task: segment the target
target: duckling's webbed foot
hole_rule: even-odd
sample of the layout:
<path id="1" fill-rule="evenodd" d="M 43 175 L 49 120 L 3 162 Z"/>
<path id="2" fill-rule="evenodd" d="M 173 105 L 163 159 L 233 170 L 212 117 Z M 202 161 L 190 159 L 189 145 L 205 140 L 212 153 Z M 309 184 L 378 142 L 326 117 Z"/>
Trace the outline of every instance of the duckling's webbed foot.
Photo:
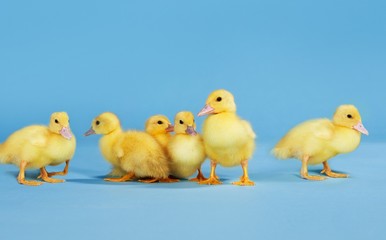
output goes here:
<path id="1" fill-rule="evenodd" d="M 64 176 L 68 174 L 69 162 L 71 160 L 68 160 L 64 163 L 66 163 L 64 170 L 60 172 L 51 172 L 51 173 L 49 172 L 47 173 L 49 178 L 50 177 L 57 175 Z"/>
<path id="2" fill-rule="evenodd" d="M 146 183 L 155 183 L 161 180 L 158 178 L 148 178 L 146 179 L 142 179 L 138 180 L 139 182 Z"/>
<path id="3" fill-rule="evenodd" d="M 302 165 L 300 173 L 301 177 L 304 179 L 316 181 L 321 181 L 326 179 L 325 177 L 321 176 L 313 176 L 308 174 L 308 165 L 309 155 L 308 157 L 307 155 L 302 158 Z"/>
<path id="4" fill-rule="evenodd" d="M 107 178 L 103 179 L 106 181 L 113 182 L 124 182 L 133 180 L 135 178 L 135 174 L 132 172 L 130 172 L 126 174 L 120 178 Z"/>
<path id="5" fill-rule="evenodd" d="M 44 181 L 50 183 L 61 183 L 65 182 L 65 180 L 59 179 L 50 178 L 45 168 L 46 167 L 44 167 L 40 169 L 41 174 L 37 177 L 40 178 Z"/>
<path id="6" fill-rule="evenodd" d="M 211 170 L 210 177 L 206 180 L 198 182 L 199 184 L 214 185 L 219 185 L 223 183 L 218 179 L 220 178 L 216 175 L 215 171 L 217 164 L 217 163 L 212 160 L 211 163 Z"/>
<path id="7" fill-rule="evenodd" d="M 207 180 L 207 178 L 205 178 L 201 171 L 201 168 L 199 168 L 198 171 L 198 176 L 197 174 L 196 178 L 193 178 L 188 181 L 199 182 Z M 218 179 L 219 180 L 218 176 L 214 176 Z"/>
<path id="8" fill-rule="evenodd" d="M 36 181 L 30 181 L 25 179 L 25 169 L 27 165 L 27 162 L 23 160 L 22 160 L 20 164 L 20 169 L 19 174 L 17 178 L 19 184 L 21 184 L 31 186 L 38 186 L 43 184 L 42 182 Z"/>
<path id="9" fill-rule="evenodd" d="M 159 182 L 164 183 L 173 183 L 178 182 L 181 180 L 174 178 L 167 177 L 169 178 L 160 179 Z"/>
<path id="10" fill-rule="evenodd" d="M 243 175 L 244 176 L 240 177 L 240 181 L 231 183 L 234 185 L 243 186 L 254 186 L 255 184 L 254 182 L 249 179 L 248 172 L 248 160 L 244 160 L 246 161 L 242 161 L 241 163 L 243 171 Z"/>
<path id="11" fill-rule="evenodd" d="M 215 177 L 210 177 L 206 180 L 198 182 L 200 184 L 205 185 L 203 184 L 210 185 L 219 185 L 223 183 L 220 181 Z"/>
<path id="12" fill-rule="evenodd" d="M 335 178 L 348 178 L 348 174 L 337 173 L 332 171 L 327 162 L 326 160 L 324 163 L 323 161 L 324 168 L 321 172 L 323 175 L 323 173 L 330 177 Z"/>

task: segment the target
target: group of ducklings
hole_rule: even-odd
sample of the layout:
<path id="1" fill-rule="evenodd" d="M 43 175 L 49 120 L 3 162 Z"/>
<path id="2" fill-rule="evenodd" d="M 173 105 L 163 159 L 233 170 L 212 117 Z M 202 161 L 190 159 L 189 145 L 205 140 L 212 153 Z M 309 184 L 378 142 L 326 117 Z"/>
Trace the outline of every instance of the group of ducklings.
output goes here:
<path id="1" fill-rule="evenodd" d="M 197 176 L 189 180 L 204 184 L 213 185 L 222 184 L 215 171 L 217 164 L 227 167 L 241 165 L 243 172 L 241 179 L 232 184 L 243 186 L 251 186 L 255 183 L 248 177 L 248 163 L 255 149 L 255 140 L 256 136 L 249 122 L 241 119 L 236 113 L 236 106 L 233 95 L 228 91 L 222 89 L 214 91 L 210 94 L 203 109 L 199 112 L 198 116 L 208 115 L 204 122 L 202 137 L 197 133 L 194 115 L 190 112 L 184 111 L 176 114 L 173 126 L 166 116 L 158 115 L 150 117 L 145 124 L 145 131 L 123 130 L 117 116 L 110 112 L 103 113 L 95 118 L 90 129 L 85 135 L 99 134 L 103 135 L 100 140 L 100 149 L 103 156 L 113 167 L 112 171 L 106 181 L 115 182 L 122 182 L 136 179 L 144 183 L 165 182 L 173 182 L 189 178 L 197 171 Z M 363 125 L 358 110 L 352 105 L 342 105 L 337 108 L 332 120 L 326 119 L 319 119 L 307 121 L 298 125 L 289 131 L 278 143 L 271 152 L 279 159 L 296 158 L 302 162 L 300 174 L 302 178 L 310 180 L 325 180 L 324 176 L 313 176 L 308 174 L 308 165 L 323 163 L 324 168 L 322 173 L 334 178 L 345 178 L 346 174 L 333 172 L 326 161 L 339 154 L 351 152 L 359 146 L 361 134 L 369 134 Z M 40 169 L 39 178 L 46 182 L 53 183 L 65 182 L 51 177 L 55 175 L 67 175 L 69 163 L 75 152 L 76 140 L 70 129 L 69 118 L 66 112 L 52 113 L 49 126 L 31 125 L 15 132 L 0 146 L 0 163 L 13 164 L 21 168 L 17 178 L 20 184 L 36 186 L 41 185 L 40 181 L 25 180 L 25 169 Z M 201 166 L 207 157 L 211 160 L 211 169 L 209 178 L 205 178 L 201 171 Z M 65 162 L 64 171 L 48 173 L 45 167 L 58 165 Z"/>

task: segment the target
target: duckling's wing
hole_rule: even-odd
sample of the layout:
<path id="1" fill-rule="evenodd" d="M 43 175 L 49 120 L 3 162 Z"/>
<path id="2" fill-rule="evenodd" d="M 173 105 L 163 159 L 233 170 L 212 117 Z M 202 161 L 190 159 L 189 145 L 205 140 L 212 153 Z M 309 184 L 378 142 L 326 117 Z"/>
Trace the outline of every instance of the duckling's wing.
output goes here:
<path id="1" fill-rule="evenodd" d="M 252 128 L 251 124 L 248 121 L 242 120 L 241 121 L 249 136 L 254 139 L 256 138 L 256 135 Z"/>
<path id="2" fill-rule="evenodd" d="M 49 134 L 46 128 L 42 126 L 31 126 L 23 129 L 17 134 L 20 136 L 22 136 L 26 142 L 36 147 L 46 147 L 48 142 L 48 134 Z"/>
<path id="3" fill-rule="evenodd" d="M 330 120 L 326 119 L 322 119 L 318 121 L 316 121 L 314 122 L 313 127 L 313 135 L 317 138 L 325 140 L 330 140 L 333 138 L 334 134 L 334 127 Z"/>

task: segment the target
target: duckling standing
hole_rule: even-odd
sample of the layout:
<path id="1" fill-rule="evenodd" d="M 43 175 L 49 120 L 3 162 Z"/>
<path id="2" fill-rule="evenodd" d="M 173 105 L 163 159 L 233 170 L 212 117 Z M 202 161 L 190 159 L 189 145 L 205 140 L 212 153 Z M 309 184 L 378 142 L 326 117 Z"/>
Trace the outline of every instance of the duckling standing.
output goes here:
<path id="1" fill-rule="evenodd" d="M 343 153 L 348 153 L 353 151 L 359 146 L 362 134 L 368 135 L 368 132 L 362 123 L 361 117 L 356 107 L 352 105 L 342 105 L 337 108 L 332 121 L 328 119 L 319 119 L 307 121 L 296 126 L 292 129 L 280 140 L 272 151 L 275 156 L 279 159 L 295 158 L 299 159 L 302 163 L 300 174 L 302 178 L 310 180 L 325 180 L 324 176 L 312 176 L 308 174 L 308 164 L 313 165 L 323 163 L 324 168 L 322 172 L 330 177 L 337 178 L 345 178 L 349 175 L 333 172 L 328 164 L 328 160 L 337 155 Z"/>
<path id="2" fill-rule="evenodd" d="M 204 120 L 203 131 L 203 139 L 206 153 L 211 160 L 211 173 L 209 178 L 205 181 L 199 182 L 202 184 L 221 184 L 221 183 L 215 173 L 215 169 L 218 163 L 226 167 L 232 167 L 241 164 L 243 171 L 243 175 L 240 179 L 240 181 L 234 182 L 235 185 L 248 186 L 254 185 L 254 182 L 249 179 L 248 172 L 248 160 L 252 157 L 255 147 L 255 140 L 256 136 L 250 124 L 246 121 L 239 118 L 236 113 L 236 106 L 233 95 L 229 92 L 225 90 L 217 90 L 212 92 L 207 99 L 205 107 L 197 114 L 200 116 L 211 114 Z"/>
<path id="3" fill-rule="evenodd" d="M 0 163 L 13 164 L 19 167 L 20 169 L 17 179 L 20 184 L 35 186 L 41 185 L 43 182 L 26 180 L 25 177 L 25 169 L 40 169 L 40 174 L 39 178 L 46 182 L 53 183 L 65 182 L 63 180 L 51 178 L 51 176 L 58 175 L 66 175 L 68 171 L 69 163 L 75 152 L 76 144 L 76 140 L 70 129 L 68 113 L 62 112 L 56 112 L 51 115 L 49 126 L 32 125 L 21 129 L 11 134 L 5 142 L 0 145 Z M 66 166 L 62 172 L 58 172 L 48 173 L 45 168 L 46 166 L 51 165 L 55 166 L 60 164 L 66 161 Z"/>
<path id="4" fill-rule="evenodd" d="M 163 148 L 166 153 L 167 147 L 167 146 L 171 138 L 171 132 L 175 131 L 170 121 L 166 116 L 162 115 L 157 115 L 150 117 L 146 122 L 145 127 L 145 131 L 154 137 Z"/>
<path id="5" fill-rule="evenodd" d="M 172 176 L 179 178 L 187 178 L 191 176 L 197 169 L 198 173 L 197 178 L 190 179 L 190 181 L 195 181 L 199 182 L 205 180 L 206 180 L 201 171 L 201 166 L 204 161 L 206 157 L 202 139 L 201 138 L 196 131 L 196 126 L 193 114 L 190 112 L 179 112 L 175 117 L 175 123 L 174 128 L 175 134 L 170 141 L 168 145 L 168 152 L 172 161 L 171 166 L 171 172 Z"/>
<path id="6" fill-rule="evenodd" d="M 129 181 L 138 178 L 150 178 L 145 180 L 139 180 L 142 182 L 151 183 L 159 181 L 164 182 L 173 182 L 174 180 L 168 178 L 169 174 L 169 163 L 161 146 L 152 136 L 147 133 L 138 131 L 132 131 L 123 132 L 119 119 L 115 114 L 107 112 L 96 117 L 92 122 L 92 127 L 84 134 L 87 136 L 94 134 L 102 134 L 103 136 L 100 140 L 100 148 L 103 155 L 114 167 L 117 167 L 125 171 L 125 175 L 119 178 L 105 178 L 106 181 L 119 182 Z"/>

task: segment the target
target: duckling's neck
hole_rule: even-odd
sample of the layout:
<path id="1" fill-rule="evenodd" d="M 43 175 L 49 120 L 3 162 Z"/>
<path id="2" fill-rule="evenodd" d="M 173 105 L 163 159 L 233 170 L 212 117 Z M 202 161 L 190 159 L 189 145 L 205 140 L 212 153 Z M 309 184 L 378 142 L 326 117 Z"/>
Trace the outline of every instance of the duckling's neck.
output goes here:
<path id="1" fill-rule="evenodd" d="M 334 138 L 332 142 L 333 147 L 340 153 L 346 153 L 354 151 L 359 145 L 361 140 L 361 133 L 353 129 L 336 125 L 335 126 L 335 133 Z"/>
<path id="2" fill-rule="evenodd" d="M 113 147 L 119 137 L 122 133 L 123 132 L 121 128 L 119 128 L 105 135 L 101 138 L 99 142 L 100 148 L 102 154 L 109 162 L 115 166 L 116 164 L 116 160 L 113 156 L 115 155 L 113 153 L 112 155 L 113 149 Z"/>

